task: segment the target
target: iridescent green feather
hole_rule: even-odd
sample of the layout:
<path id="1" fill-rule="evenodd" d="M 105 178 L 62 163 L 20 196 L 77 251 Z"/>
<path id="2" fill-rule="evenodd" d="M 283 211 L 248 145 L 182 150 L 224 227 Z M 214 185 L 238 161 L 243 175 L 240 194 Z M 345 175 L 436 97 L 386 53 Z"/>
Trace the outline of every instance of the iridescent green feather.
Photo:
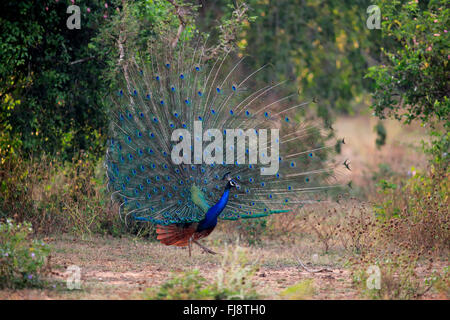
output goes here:
<path id="1" fill-rule="evenodd" d="M 242 75 L 238 70 L 242 60 L 233 64 L 227 55 L 213 61 L 206 61 L 203 46 L 181 47 L 173 50 L 162 46 L 150 63 L 139 66 L 130 66 L 127 76 L 123 78 L 123 84 L 111 97 L 112 107 L 109 145 L 106 164 L 112 197 L 120 203 L 121 213 L 140 220 L 163 224 L 201 221 L 208 209 L 218 201 L 226 184 L 221 178 L 228 172 L 241 187 L 232 191 L 227 206 L 218 218 L 230 220 L 264 217 L 273 214 L 295 212 L 295 208 L 328 198 L 327 191 L 341 188 L 342 184 L 336 177 L 336 165 L 333 161 L 336 143 L 327 140 L 328 134 L 319 125 L 299 119 L 296 112 L 309 104 L 297 102 L 293 96 L 279 98 L 275 93 L 278 83 L 252 89 L 252 75 Z M 175 165 L 171 158 L 171 151 L 174 144 L 171 140 L 172 131 L 181 127 L 193 131 L 194 121 L 201 121 L 205 129 L 216 128 L 223 132 L 225 142 L 227 128 L 250 129 L 280 128 L 280 159 L 278 175 L 261 175 L 259 170 L 266 165 L 257 164 L 249 165 L 247 154 L 245 164 L 185 164 Z M 209 143 L 203 141 L 203 148 Z"/>

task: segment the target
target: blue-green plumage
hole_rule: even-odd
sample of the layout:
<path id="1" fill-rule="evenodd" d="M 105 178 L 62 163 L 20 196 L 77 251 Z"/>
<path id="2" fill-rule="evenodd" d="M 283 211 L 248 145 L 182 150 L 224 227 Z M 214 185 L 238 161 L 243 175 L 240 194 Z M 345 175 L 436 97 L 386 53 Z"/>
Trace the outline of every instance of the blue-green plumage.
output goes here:
<path id="1" fill-rule="evenodd" d="M 251 89 L 250 82 L 254 73 L 247 75 L 237 72 L 240 61 L 230 65 L 225 57 L 208 61 L 204 47 L 187 45 L 174 49 L 161 45 L 153 59 L 140 67 L 129 66 L 123 79 L 123 85 L 111 99 L 112 105 L 110 133 L 106 164 L 110 190 L 113 198 L 119 202 L 121 215 L 167 227 L 170 231 L 165 237 L 167 243 L 185 244 L 171 230 L 174 225 L 185 237 L 191 231 L 199 233 L 213 229 L 220 220 L 233 220 L 265 217 L 272 214 L 292 212 L 304 205 L 324 199 L 324 193 L 341 185 L 334 177 L 335 167 L 330 161 L 335 150 L 335 143 L 327 143 L 329 136 L 317 125 L 300 121 L 296 111 L 308 104 L 294 102 L 292 95 L 280 98 L 273 93 L 278 84 Z M 222 134 L 224 144 L 230 129 L 241 129 L 246 132 L 255 132 L 257 136 L 262 129 L 279 129 L 279 139 L 275 142 L 269 140 L 264 147 L 279 146 L 278 173 L 271 175 L 260 174 L 268 164 L 261 161 L 262 154 L 258 154 L 256 163 L 251 163 L 248 143 L 245 148 L 244 159 L 238 157 L 237 151 L 233 150 L 234 161 L 225 161 L 226 144 L 222 146 L 223 160 L 212 163 L 198 163 L 192 154 L 191 163 L 175 163 L 171 155 L 175 144 L 172 136 L 177 129 L 185 129 L 192 133 L 194 129 L 194 121 L 201 121 L 203 128 L 215 129 Z M 210 143 L 206 135 L 198 145 L 203 151 Z M 197 137 L 191 135 L 193 146 Z M 182 136 L 179 141 L 190 138 Z"/>
<path id="2" fill-rule="evenodd" d="M 206 229 L 213 228 L 216 226 L 218 217 L 226 207 L 229 197 L 230 191 L 230 187 L 228 183 L 223 193 L 223 194 L 217 203 L 212 206 L 212 207 L 208 209 L 203 220 L 199 222 L 197 229 L 198 231 L 202 231 Z"/>

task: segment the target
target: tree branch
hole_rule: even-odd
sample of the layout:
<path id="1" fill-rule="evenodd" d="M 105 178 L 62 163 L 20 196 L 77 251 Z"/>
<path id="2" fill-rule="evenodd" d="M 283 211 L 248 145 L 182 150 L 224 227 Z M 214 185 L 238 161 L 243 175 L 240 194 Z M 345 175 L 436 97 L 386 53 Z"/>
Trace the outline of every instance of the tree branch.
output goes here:
<path id="1" fill-rule="evenodd" d="M 332 272 L 332 270 L 326 268 L 322 268 L 317 270 L 314 270 L 310 269 L 303 264 L 301 260 L 297 257 L 297 261 L 298 261 L 300 267 L 301 267 L 308 272 L 312 273 L 327 272 Z"/>
<path id="2" fill-rule="evenodd" d="M 174 0 L 167 0 L 168 2 L 174 6 L 176 14 L 179 20 L 180 24 L 178 28 L 177 34 L 171 44 L 172 48 L 175 48 L 180 38 L 182 33 L 184 30 L 186 26 L 186 22 L 185 17 L 186 16 L 190 14 L 190 10 L 186 7 L 176 4 Z"/>
<path id="3" fill-rule="evenodd" d="M 88 61 L 96 58 L 94 57 L 96 56 L 92 56 L 88 57 L 76 60 L 69 63 L 69 65 L 72 65 Z"/>

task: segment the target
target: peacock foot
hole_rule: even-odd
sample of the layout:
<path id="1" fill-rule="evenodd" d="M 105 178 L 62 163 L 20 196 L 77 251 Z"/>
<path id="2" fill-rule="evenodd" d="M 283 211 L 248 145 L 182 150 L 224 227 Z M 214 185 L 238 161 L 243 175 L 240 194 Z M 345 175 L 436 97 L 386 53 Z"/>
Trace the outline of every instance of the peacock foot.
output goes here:
<path id="1" fill-rule="evenodd" d="M 201 248 L 202 248 L 204 252 L 211 254 L 217 254 L 217 253 L 210 249 L 204 246 L 195 240 L 191 240 L 196 244 Z"/>

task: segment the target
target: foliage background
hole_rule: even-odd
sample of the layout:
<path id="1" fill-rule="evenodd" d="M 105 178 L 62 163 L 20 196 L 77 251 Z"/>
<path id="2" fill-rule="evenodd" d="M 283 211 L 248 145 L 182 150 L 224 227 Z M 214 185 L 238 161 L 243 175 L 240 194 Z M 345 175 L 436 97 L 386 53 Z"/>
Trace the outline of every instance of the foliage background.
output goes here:
<path id="1" fill-rule="evenodd" d="M 68 1 L 28 1 L 5 1 L 1 3 L 0 73 L 2 134 L 0 140 L 2 158 L 14 151 L 20 150 L 26 154 L 39 154 L 43 152 L 69 159 L 80 150 L 86 150 L 96 156 L 102 156 L 106 132 L 108 108 L 104 101 L 113 86 L 115 74 L 118 70 L 119 51 L 117 45 L 120 34 L 126 34 L 126 56 L 145 55 L 148 43 L 161 29 L 176 29 L 179 23 L 178 15 L 169 1 L 109 1 L 107 9 L 104 1 L 80 1 L 82 28 L 71 30 L 66 27 Z M 233 31 L 233 10 L 243 4 L 224 1 L 188 3 L 189 13 L 186 17 L 186 35 L 197 30 L 211 34 L 213 44 L 237 44 L 237 54 L 249 55 L 248 69 L 254 69 L 268 63 L 272 67 L 261 73 L 258 80 L 266 82 L 288 79 L 285 90 L 300 91 L 304 99 L 318 99 L 319 114 L 331 124 L 332 116 L 341 113 L 354 113 L 357 103 L 362 99 L 371 82 L 363 79 L 365 70 L 379 53 L 380 31 L 369 31 L 365 26 L 367 1 L 330 1 L 325 4 L 320 1 L 285 1 L 277 2 L 252 0 L 244 4 L 248 11 L 239 22 L 241 27 Z M 221 37 L 223 30 L 232 33 L 232 40 Z"/>

